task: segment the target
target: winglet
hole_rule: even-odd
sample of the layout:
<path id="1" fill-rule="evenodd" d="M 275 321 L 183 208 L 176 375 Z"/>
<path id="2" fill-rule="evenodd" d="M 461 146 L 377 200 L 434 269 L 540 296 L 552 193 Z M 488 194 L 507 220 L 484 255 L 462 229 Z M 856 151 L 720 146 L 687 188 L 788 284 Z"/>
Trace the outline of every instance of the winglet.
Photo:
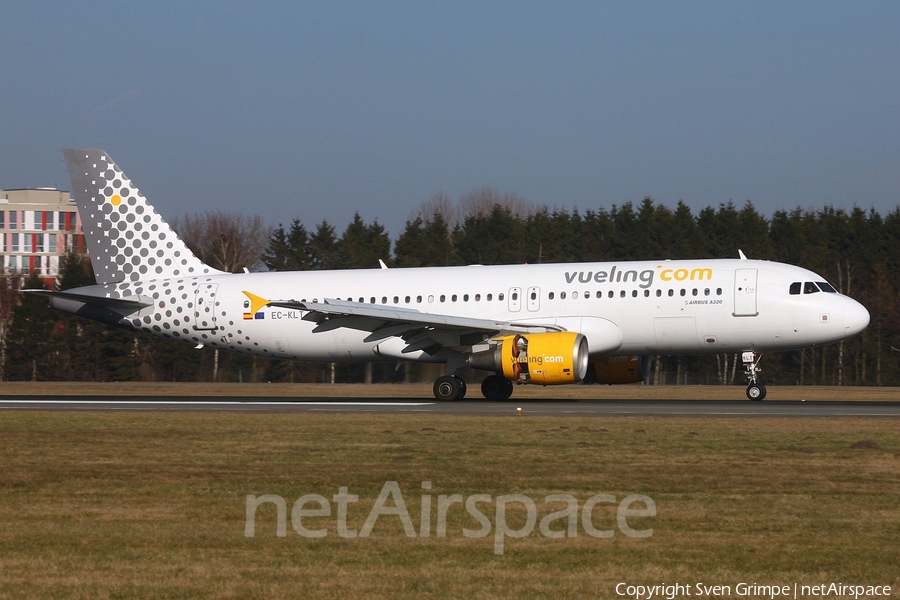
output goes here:
<path id="1" fill-rule="evenodd" d="M 381 269 L 383 270 L 387 270 L 388 268 L 388 267 L 381 258 L 380 260 L 378 261 Z"/>
<path id="2" fill-rule="evenodd" d="M 742 251 L 740 248 L 738 251 L 739 252 L 739 256 L 741 260 L 748 260 L 746 256 Z"/>
<path id="3" fill-rule="evenodd" d="M 257 313 L 260 309 L 268 305 L 270 301 L 266 299 L 247 291 L 242 291 L 249 299 L 251 303 L 250 313 L 253 314 Z"/>

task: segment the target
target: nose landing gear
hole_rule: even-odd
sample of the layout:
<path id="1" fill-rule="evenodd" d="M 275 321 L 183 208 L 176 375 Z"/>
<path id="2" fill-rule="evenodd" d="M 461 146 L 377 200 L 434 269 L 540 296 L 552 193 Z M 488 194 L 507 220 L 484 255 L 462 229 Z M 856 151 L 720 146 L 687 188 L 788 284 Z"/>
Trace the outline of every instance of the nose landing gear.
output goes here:
<path id="1" fill-rule="evenodd" d="M 761 356 L 752 351 L 747 351 L 742 353 L 742 360 L 749 383 L 746 392 L 747 397 L 752 401 L 760 401 L 764 399 L 766 395 L 766 389 L 764 385 L 758 381 L 758 373 L 762 370 L 757 366 Z"/>

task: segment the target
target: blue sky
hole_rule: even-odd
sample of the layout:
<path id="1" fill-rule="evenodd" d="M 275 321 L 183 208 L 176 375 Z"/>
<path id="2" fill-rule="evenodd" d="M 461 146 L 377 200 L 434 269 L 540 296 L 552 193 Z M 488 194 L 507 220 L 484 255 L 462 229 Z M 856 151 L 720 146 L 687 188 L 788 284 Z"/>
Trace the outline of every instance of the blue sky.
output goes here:
<path id="1" fill-rule="evenodd" d="M 667 206 L 682 200 L 695 209 L 731 200 L 740 205 L 749 200 L 766 215 L 779 208 L 872 207 L 885 215 L 900 201 L 900 2 L 809 2 L 443 2 L 351 2 L 5 3 L 0 11 L 4 31 L 0 46 L 0 188 L 69 185 L 60 148 L 95 145 L 107 149 L 166 218 L 214 209 L 259 214 L 272 225 L 298 217 L 310 227 L 326 218 L 342 231 L 356 210 L 368 221 L 378 218 L 396 236 L 410 213 L 438 191 L 455 198 L 485 185 L 550 207 L 594 209 L 650 197 Z"/>

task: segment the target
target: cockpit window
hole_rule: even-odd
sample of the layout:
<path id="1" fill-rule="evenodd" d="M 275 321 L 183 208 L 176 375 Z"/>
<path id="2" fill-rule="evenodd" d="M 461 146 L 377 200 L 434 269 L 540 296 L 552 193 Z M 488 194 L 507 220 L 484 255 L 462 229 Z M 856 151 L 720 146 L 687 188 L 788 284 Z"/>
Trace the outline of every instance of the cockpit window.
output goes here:
<path id="1" fill-rule="evenodd" d="M 817 285 L 813 282 L 804 282 L 804 294 L 808 294 L 817 293 L 820 291 Z"/>
<path id="2" fill-rule="evenodd" d="M 826 282 L 817 282 L 818 287 L 824 292 L 831 293 L 838 293 L 836 289 L 830 284 Z"/>
<path id="3" fill-rule="evenodd" d="M 790 294 L 793 295 L 799 295 L 801 292 L 801 282 L 793 282 L 790 286 Z"/>

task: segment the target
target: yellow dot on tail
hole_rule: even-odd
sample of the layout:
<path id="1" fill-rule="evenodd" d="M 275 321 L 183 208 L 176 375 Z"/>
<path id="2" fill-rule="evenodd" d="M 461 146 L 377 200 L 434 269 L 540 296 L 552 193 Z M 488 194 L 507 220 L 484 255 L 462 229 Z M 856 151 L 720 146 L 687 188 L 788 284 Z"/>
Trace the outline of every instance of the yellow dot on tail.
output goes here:
<path id="1" fill-rule="evenodd" d="M 117 206 L 121 203 L 122 199 L 118 194 L 111 196 L 110 202 L 111 201 L 112 206 Z"/>

